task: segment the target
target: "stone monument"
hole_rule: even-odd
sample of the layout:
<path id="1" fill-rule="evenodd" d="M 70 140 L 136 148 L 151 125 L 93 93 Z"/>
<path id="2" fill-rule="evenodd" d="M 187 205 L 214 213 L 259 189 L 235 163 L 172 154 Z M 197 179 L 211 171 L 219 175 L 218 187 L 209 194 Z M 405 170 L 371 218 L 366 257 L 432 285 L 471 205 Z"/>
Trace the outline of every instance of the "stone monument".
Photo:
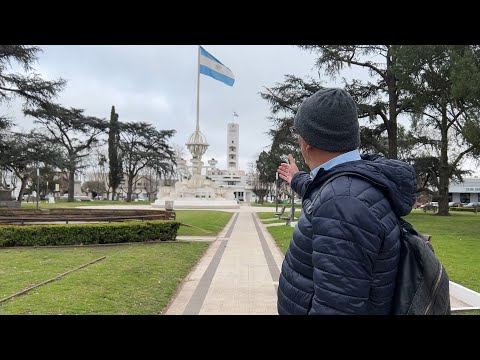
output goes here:
<path id="1" fill-rule="evenodd" d="M 186 145 L 192 156 L 191 163 L 192 163 L 191 172 L 188 172 L 185 159 L 179 159 L 177 162 L 180 174 L 188 175 L 181 180 L 176 182 L 175 186 L 161 186 L 158 192 L 156 201 L 152 206 L 154 207 L 165 208 L 166 202 L 169 207 L 172 203 L 174 209 L 203 208 L 219 209 L 224 208 L 239 208 L 240 206 L 235 199 L 233 191 L 229 189 L 218 186 L 215 182 L 202 175 L 202 169 L 203 165 L 202 158 L 209 146 L 204 135 L 200 131 L 197 122 L 197 128 L 191 135 Z"/>
<path id="2" fill-rule="evenodd" d="M 20 206 L 20 202 L 18 202 L 13 199 L 12 198 L 11 194 L 11 190 L 6 190 L 0 189 L 0 208 L 19 208 Z"/>

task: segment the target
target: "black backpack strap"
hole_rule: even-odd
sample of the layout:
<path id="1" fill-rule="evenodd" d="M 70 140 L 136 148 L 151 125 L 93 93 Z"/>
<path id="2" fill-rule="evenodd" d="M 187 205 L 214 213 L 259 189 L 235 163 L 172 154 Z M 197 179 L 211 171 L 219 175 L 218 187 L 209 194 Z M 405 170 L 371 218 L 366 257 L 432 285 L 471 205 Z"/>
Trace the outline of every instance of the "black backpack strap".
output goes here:
<path id="1" fill-rule="evenodd" d="M 397 221 L 402 232 L 403 231 L 404 231 L 412 233 L 417 236 L 421 238 L 426 242 L 429 243 L 431 239 L 431 235 L 427 235 L 420 233 L 408 222 L 402 218 L 397 217 Z"/>

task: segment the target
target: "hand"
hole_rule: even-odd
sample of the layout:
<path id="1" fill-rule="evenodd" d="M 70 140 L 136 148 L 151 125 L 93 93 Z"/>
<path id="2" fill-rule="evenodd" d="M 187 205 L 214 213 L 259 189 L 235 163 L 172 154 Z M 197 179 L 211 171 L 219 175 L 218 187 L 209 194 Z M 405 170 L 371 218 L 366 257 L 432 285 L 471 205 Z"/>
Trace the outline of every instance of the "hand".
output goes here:
<path id="1" fill-rule="evenodd" d="M 299 170 L 291 153 L 290 155 L 289 153 L 288 158 L 289 164 L 285 163 L 281 163 L 277 170 L 278 173 L 280 178 L 288 182 L 288 184 L 291 184 L 292 177 L 296 174 Z"/>

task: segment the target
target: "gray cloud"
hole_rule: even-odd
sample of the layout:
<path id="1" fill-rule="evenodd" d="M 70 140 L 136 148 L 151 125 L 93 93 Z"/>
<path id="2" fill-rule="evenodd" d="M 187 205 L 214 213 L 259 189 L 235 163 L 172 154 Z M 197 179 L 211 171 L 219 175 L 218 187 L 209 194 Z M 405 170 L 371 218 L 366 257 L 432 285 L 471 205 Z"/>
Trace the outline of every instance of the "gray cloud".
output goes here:
<path id="1" fill-rule="evenodd" d="M 35 68 L 46 78 L 53 79 L 61 77 L 69 81 L 66 88 L 57 99 L 63 105 L 85 109 L 86 114 L 105 118 L 109 117 L 111 106 L 115 106 L 121 121 L 143 121 L 151 123 L 161 129 L 177 129 L 172 142 L 183 145 L 195 128 L 196 106 L 197 45 L 143 46 L 61 46 L 42 46 L 43 51 Z M 204 157 L 205 161 L 213 157 L 219 160 L 219 167 L 226 168 L 226 129 L 234 110 L 240 116 L 234 120 L 240 124 L 240 167 L 247 170 L 247 163 L 254 161 L 257 154 L 271 143 L 266 133 L 272 124 L 266 119 L 270 114 L 268 103 L 261 99 L 259 94 L 263 89 L 283 80 L 285 74 L 317 77 L 317 72 L 314 68 L 314 56 L 293 46 L 233 45 L 203 45 L 205 49 L 233 71 L 236 79 L 234 86 L 230 87 L 205 75 L 200 75 L 200 128 L 210 145 Z M 33 127 L 33 120 L 22 116 L 18 104 L 7 108 L 2 106 L 2 113 L 8 112 L 21 127 L 27 129 Z M 341 75 L 347 78 L 355 77 L 368 78 L 365 72 L 348 69 Z M 325 86 L 342 86 L 342 77 L 333 80 L 324 78 Z"/>
<path id="2" fill-rule="evenodd" d="M 178 130 L 172 142 L 184 144 L 195 128 L 196 109 L 197 46 L 43 46 L 36 70 L 49 79 L 61 77 L 68 81 L 67 87 L 57 100 L 65 106 L 84 108 L 89 115 L 108 118 L 111 106 L 115 105 L 121 121 L 146 121 L 160 128 Z M 224 168 L 226 164 L 226 126 L 232 119 L 233 110 L 240 116 L 235 119 L 240 125 L 240 165 L 244 169 L 269 142 L 266 133 L 270 126 L 266 118 L 269 114 L 269 105 L 258 96 L 260 91 L 282 81 L 284 74 L 313 75 L 313 56 L 292 46 L 203 46 L 207 50 L 233 71 L 236 81 L 232 88 L 205 75 L 200 75 L 200 128 L 210 144 L 204 159 L 213 157 L 219 160 L 219 166 Z M 17 122 L 24 128 L 32 127 L 33 120 L 27 118 Z M 14 117 L 18 119 L 23 117 L 19 111 L 13 111 Z"/>

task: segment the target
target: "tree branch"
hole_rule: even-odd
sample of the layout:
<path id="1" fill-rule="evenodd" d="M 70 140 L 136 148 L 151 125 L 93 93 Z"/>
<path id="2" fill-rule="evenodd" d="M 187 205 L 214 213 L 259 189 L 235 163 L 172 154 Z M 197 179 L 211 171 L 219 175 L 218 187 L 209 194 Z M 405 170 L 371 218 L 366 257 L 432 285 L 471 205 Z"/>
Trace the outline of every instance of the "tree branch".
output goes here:
<path id="1" fill-rule="evenodd" d="M 423 192 L 421 191 L 429 193 L 431 195 L 436 195 L 436 192 L 435 192 L 428 188 L 424 187 L 420 188 L 418 188 L 416 189 L 416 193 Z"/>
<path id="2" fill-rule="evenodd" d="M 460 153 L 452 164 L 450 168 L 451 169 L 449 174 L 451 177 L 451 173 L 453 169 L 455 169 L 458 163 L 463 157 L 463 156 L 467 154 L 475 149 L 475 146 L 472 145 L 464 151 Z"/>

